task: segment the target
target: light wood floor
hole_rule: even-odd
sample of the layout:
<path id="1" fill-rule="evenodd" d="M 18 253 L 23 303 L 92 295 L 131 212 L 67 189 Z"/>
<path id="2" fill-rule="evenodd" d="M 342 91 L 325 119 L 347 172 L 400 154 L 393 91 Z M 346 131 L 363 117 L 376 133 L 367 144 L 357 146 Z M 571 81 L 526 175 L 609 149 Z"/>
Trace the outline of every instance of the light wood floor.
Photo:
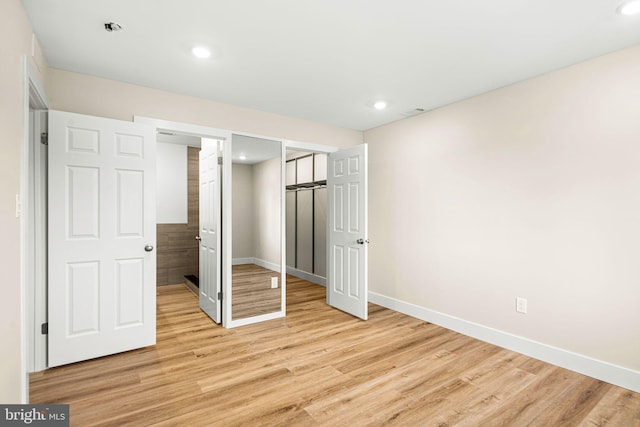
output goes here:
<path id="1" fill-rule="evenodd" d="M 158 287 L 157 346 L 44 371 L 31 376 L 31 403 L 70 403 L 72 426 L 157 426 L 315 426 L 403 425 L 408 426 L 640 426 L 640 395 L 473 339 L 371 304 L 369 321 L 363 322 L 325 305 L 324 288 L 292 277 L 288 278 L 287 317 L 229 331 L 215 325 L 197 309 L 196 297 L 182 285 Z"/>
<path id="2" fill-rule="evenodd" d="M 244 264 L 232 266 L 232 319 L 240 319 L 280 311 L 281 307 L 281 291 L 280 282 L 278 288 L 271 288 L 271 277 L 277 277 L 280 281 L 280 273 L 262 267 L 254 264 Z"/>

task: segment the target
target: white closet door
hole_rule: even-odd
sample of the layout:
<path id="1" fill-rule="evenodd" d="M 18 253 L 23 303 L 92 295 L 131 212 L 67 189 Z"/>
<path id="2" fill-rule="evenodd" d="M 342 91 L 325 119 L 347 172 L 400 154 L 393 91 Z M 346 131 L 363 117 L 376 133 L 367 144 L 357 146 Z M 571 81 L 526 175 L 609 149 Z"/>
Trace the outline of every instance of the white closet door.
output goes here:
<path id="1" fill-rule="evenodd" d="M 49 224 L 48 298 L 49 302 L 49 367 L 98 357 L 155 344 L 156 335 L 156 256 L 153 250 L 156 243 L 155 202 L 155 132 L 151 127 L 134 123 L 55 111 L 49 111 Z"/>
<path id="2" fill-rule="evenodd" d="M 330 305 L 365 320 L 368 316 L 368 258 L 367 235 L 368 231 L 367 196 L 367 145 L 363 144 L 358 146 L 329 154 L 328 176 L 327 178 L 329 223 L 328 254 L 327 300 Z"/>
<path id="3" fill-rule="evenodd" d="M 199 249 L 199 306 L 216 323 L 221 323 L 221 302 L 219 295 L 221 290 L 220 269 L 221 260 L 219 248 L 221 244 L 220 237 L 220 206 L 219 202 L 220 196 L 218 165 L 219 143 L 217 139 L 202 138 L 202 146 L 199 155 L 199 234 L 200 240 Z"/>

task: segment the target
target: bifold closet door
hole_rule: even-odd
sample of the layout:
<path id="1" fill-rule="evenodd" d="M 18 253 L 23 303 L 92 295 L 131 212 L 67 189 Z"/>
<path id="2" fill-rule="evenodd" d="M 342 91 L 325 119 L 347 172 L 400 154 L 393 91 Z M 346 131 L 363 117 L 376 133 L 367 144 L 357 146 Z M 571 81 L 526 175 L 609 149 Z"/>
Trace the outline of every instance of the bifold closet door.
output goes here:
<path id="1" fill-rule="evenodd" d="M 286 194 L 286 266 L 296 268 L 296 195 L 296 191 L 288 191 Z"/>
<path id="2" fill-rule="evenodd" d="M 319 188 L 314 190 L 314 269 L 313 273 L 317 276 L 326 277 L 326 262 L 327 248 L 326 244 L 327 206 L 327 188 Z"/>
<path id="3" fill-rule="evenodd" d="M 297 257 L 296 268 L 305 272 L 313 273 L 313 234 L 314 230 L 313 223 L 313 190 L 310 189 L 306 190 L 297 190 L 297 239 L 296 243 L 297 249 L 296 253 Z"/>

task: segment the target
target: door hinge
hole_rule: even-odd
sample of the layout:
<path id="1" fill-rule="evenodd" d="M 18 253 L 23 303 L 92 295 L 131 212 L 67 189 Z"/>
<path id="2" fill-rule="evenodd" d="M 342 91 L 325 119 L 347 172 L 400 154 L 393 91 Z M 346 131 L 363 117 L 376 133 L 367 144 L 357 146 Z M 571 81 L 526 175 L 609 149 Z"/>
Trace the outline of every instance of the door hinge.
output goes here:
<path id="1" fill-rule="evenodd" d="M 218 157 L 218 165 L 222 165 L 223 163 L 223 159 L 222 157 Z"/>
<path id="2" fill-rule="evenodd" d="M 41 334 L 46 335 L 48 334 L 48 323 L 45 323 L 41 324 Z"/>
<path id="3" fill-rule="evenodd" d="M 41 138 L 40 140 L 41 144 L 46 145 L 48 145 L 48 134 L 46 132 L 42 132 L 41 134 Z"/>
<path id="4" fill-rule="evenodd" d="M 221 301 L 223 297 L 223 293 L 222 292 L 218 292 L 218 300 L 219 300 Z"/>

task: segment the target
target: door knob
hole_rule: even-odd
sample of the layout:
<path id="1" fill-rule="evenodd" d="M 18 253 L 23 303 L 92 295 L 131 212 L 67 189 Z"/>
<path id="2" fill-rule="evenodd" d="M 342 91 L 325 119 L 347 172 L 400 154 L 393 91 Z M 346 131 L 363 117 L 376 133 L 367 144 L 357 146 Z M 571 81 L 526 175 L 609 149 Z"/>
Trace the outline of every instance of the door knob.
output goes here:
<path id="1" fill-rule="evenodd" d="M 356 243 L 362 245 L 366 243 L 370 243 L 369 242 L 368 238 L 367 240 L 360 238 L 361 239 L 357 239 Z"/>
<path id="2" fill-rule="evenodd" d="M 152 245 L 148 244 L 144 247 L 144 249 L 146 252 L 150 252 L 155 248 Z"/>
<path id="3" fill-rule="evenodd" d="M 201 241 L 202 237 L 201 239 L 201 236 L 195 236 L 195 238 L 197 241 Z"/>

